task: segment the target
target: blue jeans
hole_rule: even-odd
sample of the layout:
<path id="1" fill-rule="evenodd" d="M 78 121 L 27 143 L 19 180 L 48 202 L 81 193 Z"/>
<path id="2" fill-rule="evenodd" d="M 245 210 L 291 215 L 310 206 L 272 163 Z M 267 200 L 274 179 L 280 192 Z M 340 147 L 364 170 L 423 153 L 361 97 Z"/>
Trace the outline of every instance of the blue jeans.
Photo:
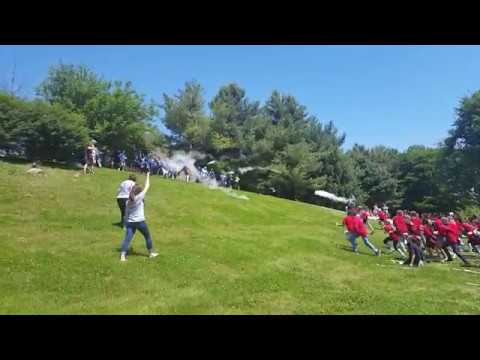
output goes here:
<path id="1" fill-rule="evenodd" d="M 426 247 L 426 239 L 424 231 L 422 229 L 421 233 L 421 237 L 424 248 Z"/>
<path id="2" fill-rule="evenodd" d="M 127 223 L 126 234 L 125 239 L 122 245 L 121 250 L 121 254 L 126 254 L 127 250 L 132 239 L 137 229 L 141 232 L 144 237 L 146 241 L 146 245 L 149 252 L 152 252 L 153 248 L 152 242 L 149 229 L 145 221 L 140 222 L 131 222 Z"/>
<path id="3" fill-rule="evenodd" d="M 351 234 L 349 239 L 352 245 L 353 251 L 356 252 L 357 250 L 357 246 L 356 239 L 361 236 L 357 234 Z M 363 242 L 364 240 L 365 245 L 375 252 L 379 252 L 378 251 L 372 243 L 370 243 L 367 237 L 362 237 Z"/>

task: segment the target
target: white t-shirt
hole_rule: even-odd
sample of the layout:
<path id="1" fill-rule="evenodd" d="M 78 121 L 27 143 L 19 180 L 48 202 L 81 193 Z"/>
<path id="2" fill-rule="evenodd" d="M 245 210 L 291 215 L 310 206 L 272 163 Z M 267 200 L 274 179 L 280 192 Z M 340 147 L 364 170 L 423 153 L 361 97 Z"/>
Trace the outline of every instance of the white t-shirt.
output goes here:
<path id="1" fill-rule="evenodd" d="M 145 221 L 144 210 L 144 204 L 145 194 L 146 193 L 142 192 L 140 194 L 135 197 L 133 202 L 129 201 L 127 201 L 126 208 L 126 214 L 127 222 L 140 222 Z"/>
<path id="2" fill-rule="evenodd" d="M 131 180 L 127 180 L 123 182 L 122 182 L 119 189 L 117 194 L 117 198 L 128 198 L 130 194 L 130 192 L 132 188 L 135 184 L 135 182 Z"/>

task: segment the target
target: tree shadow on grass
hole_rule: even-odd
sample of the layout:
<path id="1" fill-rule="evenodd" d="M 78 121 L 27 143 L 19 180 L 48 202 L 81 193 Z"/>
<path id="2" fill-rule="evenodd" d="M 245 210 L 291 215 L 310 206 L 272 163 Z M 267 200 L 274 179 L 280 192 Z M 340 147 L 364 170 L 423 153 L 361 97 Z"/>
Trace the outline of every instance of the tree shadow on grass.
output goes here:
<path id="1" fill-rule="evenodd" d="M 79 163 L 71 162 L 63 162 L 45 161 L 37 160 L 36 163 L 39 168 L 44 168 L 57 169 L 77 171 L 83 169 L 83 165 Z M 12 164 L 21 165 L 28 165 L 33 163 L 33 161 L 22 157 L 5 157 L 0 159 L 1 161 Z"/>

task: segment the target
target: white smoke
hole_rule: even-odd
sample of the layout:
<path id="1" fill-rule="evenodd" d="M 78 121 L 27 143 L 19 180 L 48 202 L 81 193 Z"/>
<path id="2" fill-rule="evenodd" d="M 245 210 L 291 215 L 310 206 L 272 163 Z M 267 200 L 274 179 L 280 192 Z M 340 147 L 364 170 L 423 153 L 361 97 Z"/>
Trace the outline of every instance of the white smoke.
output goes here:
<path id="1" fill-rule="evenodd" d="M 322 197 L 327 198 L 334 201 L 344 203 L 348 203 L 349 200 L 343 197 L 339 197 L 331 193 L 321 190 L 317 190 L 316 192 L 315 190 L 315 195 Z"/>
<path id="2" fill-rule="evenodd" d="M 209 188 L 215 190 L 221 190 L 230 196 L 244 200 L 249 200 L 247 196 L 237 194 L 232 190 L 223 188 L 216 180 L 209 177 L 205 178 L 200 174 L 195 165 L 197 160 L 205 158 L 205 155 L 194 151 L 187 153 L 181 151 L 175 152 L 170 158 L 158 149 L 153 154 L 158 157 L 166 168 L 170 171 L 178 172 L 186 167 L 188 170 L 192 179 L 197 179 L 200 183 Z"/>
<path id="3" fill-rule="evenodd" d="M 250 167 L 243 167 L 238 169 L 238 172 L 239 170 L 240 174 L 244 174 L 251 171 L 258 169 L 264 169 L 259 167 L 254 167 L 248 166 Z"/>
<path id="4" fill-rule="evenodd" d="M 261 167 L 254 167 L 251 166 L 247 167 L 243 167 L 238 169 L 238 171 L 242 174 L 252 171 L 256 170 L 269 171 L 280 174 L 281 172 L 277 170 L 271 168 Z"/>
<path id="5" fill-rule="evenodd" d="M 244 195 L 240 195 L 235 192 L 231 189 L 227 188 L 219 188 L 228 195 L 242 200 L 249 200 L 249 198 L 248 197 Z"/>

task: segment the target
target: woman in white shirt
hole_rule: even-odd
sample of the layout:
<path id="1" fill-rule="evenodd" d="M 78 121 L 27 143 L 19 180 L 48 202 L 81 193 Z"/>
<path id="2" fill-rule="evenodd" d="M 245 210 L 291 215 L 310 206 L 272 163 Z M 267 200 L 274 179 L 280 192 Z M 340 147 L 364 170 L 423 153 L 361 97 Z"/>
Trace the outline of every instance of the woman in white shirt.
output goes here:
<path id="1" fill-rule="evenodd" d="M 123 181 L 120 185 L 117 195 L 117 203 L 121 213 L 121 218 L 120 225 L 125 228 L 126 221 L 125 217 L 126 213 L 126 206 L 130 193 L 132 189 L 136 184 L 136 175 L 132 174 L 128 176 L 128 180 Z"/>
<path id="2" fill-rule="evenodd" d="M 145 221 L 144 210 L 144 202 L 145 196 L 150 186 L 149 174 L 148 172 L 145 187 L 143 191 L 141 186 L 137 184 L 134 185 L 130 193 L 126 206 L 126 217 L 127 221 L 126 236 L 121 248 L 121 256 L 120 260 L 125 263 L 126 259 L 126 253 L 129 245 L 137 229 L 141 232 L 145 239 L 150 258 L 154 258 L 158 256 L 158 254 L 153 252 L 153 247 L 149 229 Z"/>

